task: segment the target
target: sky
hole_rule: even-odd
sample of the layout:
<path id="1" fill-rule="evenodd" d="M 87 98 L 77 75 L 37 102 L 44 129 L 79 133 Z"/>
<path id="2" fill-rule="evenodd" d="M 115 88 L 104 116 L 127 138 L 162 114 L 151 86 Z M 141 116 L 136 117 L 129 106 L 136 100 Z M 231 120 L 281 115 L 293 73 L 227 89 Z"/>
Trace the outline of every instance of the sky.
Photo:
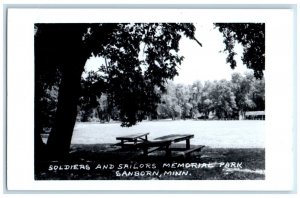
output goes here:
<path id="1" fill-rule="evenodd" d="M 236 45 L 235 50 L 238 55 L 236 55 L 237 67 L 233 70 L 231 69 L 229 64 L 226 64 L 226 55 L 223 51 L 225 47 L 222 34 L 215 28 L 212 23 L 203 23 L 199 24 L 195 24 L 196 28 L 195 36 L 202 44 L 201 48 L 195 41 L 185 38 L 181 40 L 180 45 L 180 54 L 184 56 L 185 58 L 181 66 L 180 65 L 179 75 L 174 78 L 175 83 L 191 84 L 195 81 L 199 80 L 203 82 L 209 80 L 211 81 L 216 80 L 227 79 L 227 80 L 231 79 L 231 73 L 236 72 L 242 73 L 242 74 L 248 70 L 239 57 L 242 55 L 242 46 L 238 44 Z"/>
<path id="2" fill-rule="evenodd" d="M 236 56 L 237 66 L 234 70 L 231 69 L 229 64 L 226 64 L 226 55 L 223 51 L 225 46 L 223 42 L 223 37 L 221 33 L 215 28 L 214 29 L 213 23 L 208 22 L 204 23 L 200 23 L 194 24 L 196 27 L 195 37 L 203 44 L 201 48 L 196 42 L 185 37 L 181 38 L 179 47 L 180 49 L 179 54 L 185 57 L 181 65 L 179 66 L 178 71 L 179 75 L 174 78 L 175 83 L 187 84 L 191 84 L 196 81 L 200 81 L 204 82 L 209 80 L 209 81 L 225 79 L 230 80 L 232 73 L 237 72 L 243 74 L 247 71 L 251 71 L 246 68 L 246 67 L 242 62 L 240 58 L 242 54 L 242 47 L 238 44 L 236 45 L 235 50 L 237 54 Z M 87 62 L 85 67 L 86 71 L 95 70 L 104 62 L 98 58 L 90 58 Z"/>

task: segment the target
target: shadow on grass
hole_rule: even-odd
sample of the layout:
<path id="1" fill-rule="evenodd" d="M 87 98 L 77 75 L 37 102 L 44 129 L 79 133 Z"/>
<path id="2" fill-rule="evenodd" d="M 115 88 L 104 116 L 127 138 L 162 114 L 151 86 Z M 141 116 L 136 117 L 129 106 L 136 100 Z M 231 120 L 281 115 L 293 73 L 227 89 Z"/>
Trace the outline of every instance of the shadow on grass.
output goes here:
<path id="1" fill-rule="evenodd" d="M 38 167 L 35 167 L 35 179 L 38 180 L 154 180 L 247 180 L 265 180 L 265 150 L 261 148 L 251 148 L 247 149 L 233 148 L 210 148 L 206 147 L 200 152 L 194 152 L 190 157 L 166 157 L 164 151 L 157 151 L 145 156 L 141 150 L 129 148 L 130 149 L 120 149 L 120 147 L 108 144 L 95 144 L 91 145 L 77 144 L 71 146 L 69 158 L 62 161 L 46 161 L 39 163 Z"/>

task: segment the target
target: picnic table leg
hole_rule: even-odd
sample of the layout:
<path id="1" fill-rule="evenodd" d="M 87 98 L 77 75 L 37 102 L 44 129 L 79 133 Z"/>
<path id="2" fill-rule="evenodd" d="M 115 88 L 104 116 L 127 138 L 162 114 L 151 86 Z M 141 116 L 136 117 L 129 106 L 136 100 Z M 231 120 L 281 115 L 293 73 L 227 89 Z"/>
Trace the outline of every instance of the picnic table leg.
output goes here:
<path id="1" fill-rule="evenodd" d="M 186 142 L 186 148 L 187 150 L 190 149 L 190 139 L 187 139 Z"/>
<path id="2" fill-rule="evenodd" d="M 165 149 L 166 155 L 168 157 L 172 156 L 171 155 L 171 149 L 168 147 L 171 145 L 167 145 Z"/>
<path id="3" fill-rule="evenodd" d="M 149 155 L 148 154 L 148 147 L 144 147 L 143 150 L 144 157 L 145 156 Z"/>

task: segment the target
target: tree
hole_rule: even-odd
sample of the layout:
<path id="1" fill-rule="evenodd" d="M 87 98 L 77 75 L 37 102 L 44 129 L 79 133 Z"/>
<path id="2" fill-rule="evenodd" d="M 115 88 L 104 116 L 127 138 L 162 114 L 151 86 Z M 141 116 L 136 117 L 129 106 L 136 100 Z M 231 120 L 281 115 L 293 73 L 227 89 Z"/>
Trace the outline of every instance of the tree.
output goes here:
<path id="1" fill-rule="evenodd" d="M 201 81 L 195 81 L 190 88 L 190 93 L 191 95 L 190 102 L 192 106 L 191 113 L 192 114 L 191 116 L 192 118 L 196 118 L 199 117 L 199 111 L 198 106 L 199 106 L 201 102 L 203 89 L 203 85 L 202 85 Z"/>
<path id="2" fill-rule="evenodd" d="M 82 41 L 82 35 L 86 30 L 86 26 L 82 24 L 75 25 L 71 24 L 36 24 L 35 39 L 35 77 L 36 81 L 35 86 L 35 155 L 35 163 L 39 159 L 45 156 L 44 150 L 52 151 L 47 153 L 48 155 L 53 154 L 53 156 L 57 153 L 62 152 L 62 153 L 69 149 L 68 144 L 71 140 L 72 133 L 76 118 L 77 110 L 77 101 L 80 94 L 80 80 L 84 65 L 87 58 L 91 55 L 86 49 Z M 42 97 L 43 85 L 51 86 L 58 82 L 56 78 L 57 71 L 60 74 L 57 104 L 53 126 L 47 143 L 48 147 L 47 149 L 43 144 L 40 136 L 41 128 L 39 126 L 42 122 L 39 118 L 39 113 L 42 108 L 42 104 L 38 101 Z"/>
<path id="3" fill-rule="evenodd" d="M 258 79 L 254 81 L 252 88 L 252 90 L 250 92 L 251 98 L 255 105 L 253 109 L 252 107 L 252 110 L 257 111 L 264 111 L 265 109 L 265 81 L 263 77 L 262 79 Z"/>
<path id="4" fill-rule="evenodd" d="M 231 87 L 233 92 L 235 96 L 235 100 L 237 107 L 238 112 L 239 110 L 239 115 L 241 115 L 244 119 L 245 115 L 245 112 L 250 109 L 254 107 L 255 105 L 251 98 L 252 98 L 251 90 L 253 90 L 253 84 L 255 80 L 253 75 L 249 73 L 244 77 L 241 74 L 237 73 L 233 73 L 232 76 L 231 83 Z"/>
<path id="5" fill-rule="evenodd" d="M 79 108 L 79 115 L 77 116 L 80 121 L 85 122 L 95 118 L 95 110 L 99 107 L 100 103 L 99 104 L 98 98 L 101 97 L 102 93 L 96 90 L 94 90 L 95 84 L 96 83 L 98 82 L 100 78 L 94 71 L 89 71 L 86 78 L 81 78 L 81 93 L 78 104 Z"/>
<path id="6" fill-rule="evenodd" d="M 179 84 L 175 86 L 175 95 L 177 99 L 178 104 L 177 104 L 181 109 L 181 118 L 184 119 L 188 117 L 191 117 L 191 113 L 192 105 L 190 102 L 191 97 L 190 95 L 190 91 L 188 87 L 182 84 Z"/>
<path id="7" fill-rule="evenodd" d="M 225 80 L 221 80 L 219 81 L 215 81 L 215 82 L 210 93 L 210 98 L 212 102 L 212 109 L 218 119 L 224 119 L 231 118 L 234 116 L 234 112 L 236 108 L 235 97 L 233 92 L 231 91 L 230 82 L 229 82 Z"/>
<path id="8" fill-rule="evenodd" d="M 158 105 L 157 111 L 159 118 L 172 118 L 172 120 L 175 120 L 177 118 L 181 118 L 182 114 L 182 110 L 180 105 L 179 104 L 178 98 L 176 95 L 176 86 L 173 82 L 169 81 L 168 81 L 166 85 L 166 91 L 165 93 L 161 95 L 161 101 Z"/>
<path id="9" fill-rule="evenodd" d="M 150 23 L 128 24 L 118 23 L 112 24 L 104 23 L 102 24 L 35 24 L 35 66 L 36 70 L 37 88 L 42 81 L 48 84 L 53 83 L 54 71 L 59 70 L 61 74 L 59 89 L 57 109 L 54 123 L 47 144 L 47 148 L 48 154 L 51 159 L 62 159 L 68 154 L 77 113 L 77 106 L 79 98 L 82 94 L 81 89 L 81 77 L 86 60 L 93 55 L 103 57 L 106 61 L 105 67 L 100 68 L 101 76 L 92 86 L 94 90 L 104 93 L 109 93 L 110 104 L 118 109 L 122 126 L 130 126 L 143 119 L 147 113 L 154 112 L 159 101 L 159 95 L 155 92 L 155 88 L 165 89 L 164 84 L 167 79 L 171 79 L 178 74 L 176 67 L 182 62 L 183 57 L 178 55 L 179 47 L 179 41 L 183 35 L 198 42 L 194 36 L 195 28 L 193 24 L 181 23 Z M 40 131 L 35 130 L 35 144 L 37 152 L 41 147 L 41 139 L 39 136 Z M 38 103 L 35 108 L 35 116 L 41 107 Z M 36 99 L 40 97 L 41 93 L 36 89 Z M 140 51 L 144 54 L 144 60 L 140 60 Z"/>
<path id="10" fill-rule="evenodd" d="M 202 90 L 200 101 L 198 103 L 198 107 L 199 113 L 203 114 L 205 116 L 200 116 L 207 119 L 209 117 L 209 113 L 213 110 L 212 104 L 213 105 L 212 101 L 210 96 L 214 85 L 212 82 L 208 81 L 206 81 Z"/>
<path id="11" fill-rule="evenodd" d="M 263 76 L 263 70 L 265 70 L 265 23 L 215 23 L 215 26 L 219 28 L 219 31 L 223 34 L 225 46 L 224 52 L 229 52 L 226 60 L 230 65 L 233 70 L 236 66 L 236 62 L 234 58 L 236 54 L 234 51 L 235 42 L 241 43 L 244 49 L 242 60 L 245 65 L 250 69 L 254 69 L 254 76 L 261 79 Z"/>

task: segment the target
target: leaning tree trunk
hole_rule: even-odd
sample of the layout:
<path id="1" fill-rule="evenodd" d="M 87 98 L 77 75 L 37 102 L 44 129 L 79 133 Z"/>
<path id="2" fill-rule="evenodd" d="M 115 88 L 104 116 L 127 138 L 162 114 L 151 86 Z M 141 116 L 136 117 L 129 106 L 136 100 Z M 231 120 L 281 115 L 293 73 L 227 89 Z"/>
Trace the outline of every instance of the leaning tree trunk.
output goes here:
<path id="1" fill-rule="evenodd" d="M 41 24 L 37 23 L 35 26 L 37 30 L 35 34 L 35 62 L 37 70 L 36 77 L 40 75 L 50 75 L 43 83 L 47 83 L 57 70 L 61 73 L 57 106 L 55 119 L 47 143 L 45 156 L 58 159 L 66 155 L 69 151 L 72 136 L 77 114 L 77 104 L 80 93 L 80 82 L 85 63 L 91 54 L 90 46 L 84 41 L 83 37 L 88 30 L 89 24 L 66 24 L 62 23 L 54 24 Z M 39 134 L 36 129 L 35 142 L 36 148 L 43 147 L 40 140 Z M 38 94 L 35 99 L 39 99 Z"/>
<path id="2" fill-rule="evenodd" d="M 41 160 L 45 159 L 46 155 L 45 157 L 46 146 L 43 141 L 41 135 L 42 127 L 38 124 L 36 124 L 35 128 L 34 137 L 34 148 L 35 150 L 34 155 L 36 160 L 35 161 L 35 166 L 38 166 L 38 164 Z M 38 118 L 35 118 L 36 122 L 38 123 L 39 122 Z M 37 111 L 36 108 L 35 111 Z M 35 115 L 37 115 L 36 112 Z"/>
<path id="3" fill-rule="evenodd" d="M 35 86 L 35 99 L 34 118 L 35 122 L 34 129 L 34 159 L 35 167 L 39 167 L 39 163 L 44 160 L 46 156 L 45 152 L 46 150 L 46 146 L 44 143 L 42 139 L 41 134 L 43 131 L 42 118 L 43 116 L 41 112 L 42 112 L 42 110 L 41 105 L 39 101 L 41 97 L 42 93 L 41 95 L 42 90 L 39 83 L 36 83 Z M 35 79 L 38 79 L 38 77 L 36 73 Z"/>
<path id="4" fill-rule="evenodd" d="M 87 59 L 83 54 L 78 54 L 69 60 L 69 62 L 65 63 L 60 86 L 58 100 L 56 116 L 54 125 L 47 142 L 47 148 L 50 159 L 63 159 L 69 152 L 73 131 L 75 125 L 77 113 L 77 105 L 80 94 L 81 88 L 80 82 L 85 63 Z"/>

